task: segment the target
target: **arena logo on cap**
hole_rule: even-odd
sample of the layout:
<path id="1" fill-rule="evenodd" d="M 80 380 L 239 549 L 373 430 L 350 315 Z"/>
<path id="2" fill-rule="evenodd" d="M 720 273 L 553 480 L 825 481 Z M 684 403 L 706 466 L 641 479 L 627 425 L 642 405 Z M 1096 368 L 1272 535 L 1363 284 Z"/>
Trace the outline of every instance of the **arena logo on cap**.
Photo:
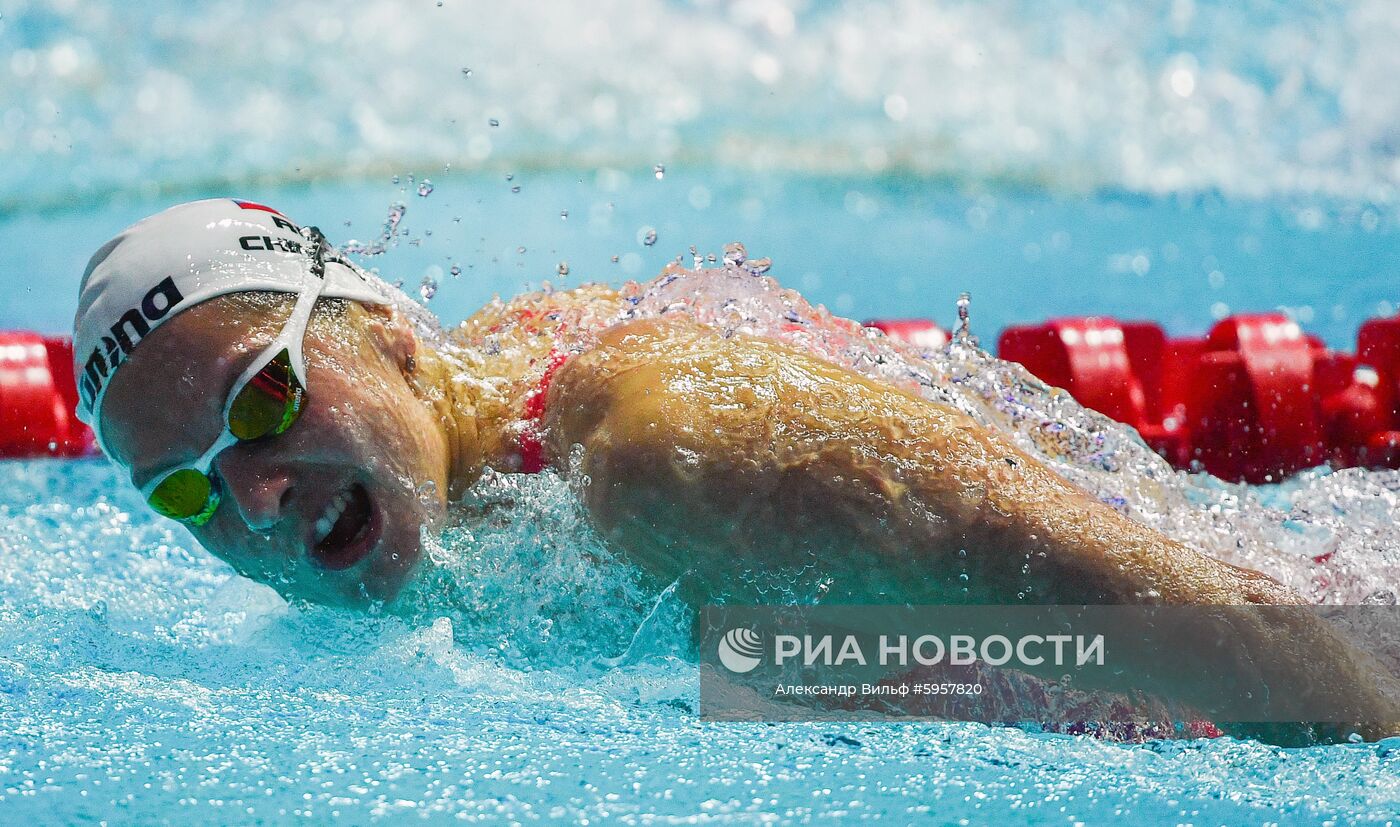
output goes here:
<path id="1" fill-rule="evenodd" d="M 173 277 L 167 277 L 148 291 L 138 306 L 127 309 L 110 328 L 110 335 L 104 335 L 86 360 L 79 384 L 80 397 L 85 410 L 90 413 L 105 381 L 143 337 L 185 299 Z"/>

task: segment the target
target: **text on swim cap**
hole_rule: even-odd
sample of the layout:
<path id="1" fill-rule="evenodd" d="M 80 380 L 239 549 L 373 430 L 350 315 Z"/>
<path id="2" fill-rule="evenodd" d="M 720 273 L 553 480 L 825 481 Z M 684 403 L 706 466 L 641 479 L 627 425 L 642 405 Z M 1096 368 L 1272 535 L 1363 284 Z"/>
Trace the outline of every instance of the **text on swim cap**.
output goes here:
<path id="1" fill-rule="evenodd" d="M 167 277 L 146 293 L 139 305 L 124 312 L 110 328 L 110 335 L 104 335 L 99 345 L 93 349 L 86 361 L 79 383 L 80 399 L 85 409 L 91 414 L 94 403 L 105 381 L 139 341 L 149 333 L 153 323 L 158 322 L 185 298 L 171 276 Z"/>

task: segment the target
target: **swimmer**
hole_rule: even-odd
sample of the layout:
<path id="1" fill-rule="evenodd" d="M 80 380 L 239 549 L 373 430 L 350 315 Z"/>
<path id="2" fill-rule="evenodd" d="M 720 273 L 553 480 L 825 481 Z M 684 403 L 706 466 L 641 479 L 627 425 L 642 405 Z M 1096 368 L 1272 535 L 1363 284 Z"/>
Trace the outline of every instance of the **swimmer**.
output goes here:
<path id="1" fill-rule="evenodd" d="M 1217 561 L 1120 514 L 965 414 L 778 341 L 742 334 L 726 336 L 686 315 L 630 318 L 636 291 L 595 285 L 495 301 L 448 334 L 419 306 L 335 253 L 319 234 L 262 205 L 215 198 L 177 206 L 130 227 L 94 254 L 83 280 L 74 334 L 82 416 L 154 510 L 186 525 L 202 545 L 241 573 L 293 597 L 347 607 L 392 602 L 424 564 L 420 536 L 487 471 L 552 471 L 589 482 L 578 487 L 590 519 L 613 547 L 662 584 L 682 579 L 693 602 L 725 586 L 744 568 L 822 560 L 845 601 L 1011 603 L 1028 581 L 1044 602 L 1185 605 L 1301 604 L 1302 599 L 1268 576 Z M 660 278 L 704 277 L 673 265 Z"/>

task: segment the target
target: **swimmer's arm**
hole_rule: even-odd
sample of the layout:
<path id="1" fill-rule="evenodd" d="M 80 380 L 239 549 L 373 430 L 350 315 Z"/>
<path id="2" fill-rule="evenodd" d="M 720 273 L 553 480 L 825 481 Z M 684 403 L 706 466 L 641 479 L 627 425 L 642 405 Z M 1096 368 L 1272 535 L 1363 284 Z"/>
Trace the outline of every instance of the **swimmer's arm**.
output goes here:
<path id="1" fill-rule="evenodd" d="M 861 590 L 880 589 L 878 570 L 897 572 L 889 587 L 928 591 L 903 598 L 1012 603 L 1028 587 L 1037 603 L 1212 603 L 1297 602 L 1285 588 L 1265 577 L 1212 560 L 1131 521 L 1067 483 L 1001 437 L 955 411 L 766 340 L 743 337 L 726 339 L 693 324 L 646 321 L 614 328 L 597 348 L 571 361 L 555 378 L 548 407 L 554 454 L 565 457 L 571 445 L 583 444 L 588 506 L 599 525 L 660 575 L 690 571 L 703 580 L 724 579 L 747 557 L 775 563 L 856 558 L 855 569 L 869 575 Z M 725 556 L 695 555 L 697 548 L 724 548 Z"/>
<path id="2" fill-rule="evenodd" d="M 583 445 L 584 498 L 595 523 L 620 548 L 664 581 L 682 578 L 694 599 L 733 589 L 745 569 L 786 565 L 795 570 L 814 562 L 832 575 L 827 598 L 835 602 L 1016 603 L 1119 603 L 1236 605 L 1301 603 L 1298 597 L 1267 576 L 1218 562 L 1130 520 L 1083 492 L 965 415 L 769 341 L 743 337 L 726 339 L 693 324 L 645 321 L 607 332 L 598 347 L 565 364 L 550 390 L 548 431 L 555 457 L 567 457 L 573 445 Z M 1302 615 L 1265 628 L 1246 612 L 1235 630 L 1280 655 L 1272 682 L 1326 694 L 1362 722 L 1400 720 L 1347 648 Z M 1199 688 L 1194 675 L 1159 689 L 1190 702 Z M 1391 726 L 1357 727 L 1371 738 L 1389 731 Z"/>

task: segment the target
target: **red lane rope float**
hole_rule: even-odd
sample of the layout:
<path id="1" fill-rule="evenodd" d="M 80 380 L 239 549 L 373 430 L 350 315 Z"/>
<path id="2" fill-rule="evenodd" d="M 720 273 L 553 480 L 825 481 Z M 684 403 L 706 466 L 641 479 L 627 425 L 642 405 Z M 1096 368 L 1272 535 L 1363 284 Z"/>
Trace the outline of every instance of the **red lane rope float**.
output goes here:
<path id="1" fill-rule="evenodd" d="M 72 342 L 65 338 L 46 338 L 34 333 L 19 331 L 0 331 L 0 457 L 81 456 L 94 451 L 92 433 L 76 417 L 77 392 L 73 372 Z"/>
<path id="2" fill-rule="evenodd" d="M 1400 469 L 1400 314 L 1392 318 L 1370 320 L 1363 324 L 1358 333 L 1357 359 L 1375 369 L 1375 398 L 1382 419 L 1387 421 L 1388 427 L 1371 435 L 1366 444 L 1366 464 Z"/>
<path id="3" fill-rule="evenodd" d="M 1357 356 L 1330 350 L 1281 313 L 1235 315 L 1219 322 L 1203 339 L 1168 339 L 1157 324 L 1092 317 L 1055 319 L 1042 324 L 1007 328 L 1000 337 L 999 356 L 1022 364 L 1036 376 L 1071 393 L 1079 402 L 1138 429 L 1145 441 L 1177 467 L 1204 470 L 1222 478 L 1255 483 L 1274 482 L 1300 470 L 1327 462 L 1337 467 L 1400 468 L 1400 317 L 1367 321 L 1359 335 Z"/>
<path id="4" fill-rule="evenodd" d="M 1000 337 L 999 356 L 1020 362 L 1045 382 L 1064 388 L 1084 404 L 1136 428 L 1145 441 L 1177 467 L 1204 470 L 1226 479 L 1266 483 L 1324 461 L 1338 467 L 1400 468 L 1400 316 L 1369 320 L 1360 327 L 1356 355 L 1330 350 L 1281 314 L 1245 314 L 1224 319 L 1204 338 L 1168 338 L 1157 324 L 1096 317 L 1075 317 L 1007 328 Z M 23 331 L 0 331 L 0 457 L 81 456 L 95 452 L 91 432 L 75 418 L 76 397 L 70 341 Z M 552 353 L 537 390 L 527 402 L 521 461 L 528 471 L 543 465 L 543 449 L 537 433 L 548 382 L 563 359 Z M 893 338 L 923 348 L 942 347 L 948 340 L 947 332 L 925 319 L 892 319 L 867 322 Z"/>

